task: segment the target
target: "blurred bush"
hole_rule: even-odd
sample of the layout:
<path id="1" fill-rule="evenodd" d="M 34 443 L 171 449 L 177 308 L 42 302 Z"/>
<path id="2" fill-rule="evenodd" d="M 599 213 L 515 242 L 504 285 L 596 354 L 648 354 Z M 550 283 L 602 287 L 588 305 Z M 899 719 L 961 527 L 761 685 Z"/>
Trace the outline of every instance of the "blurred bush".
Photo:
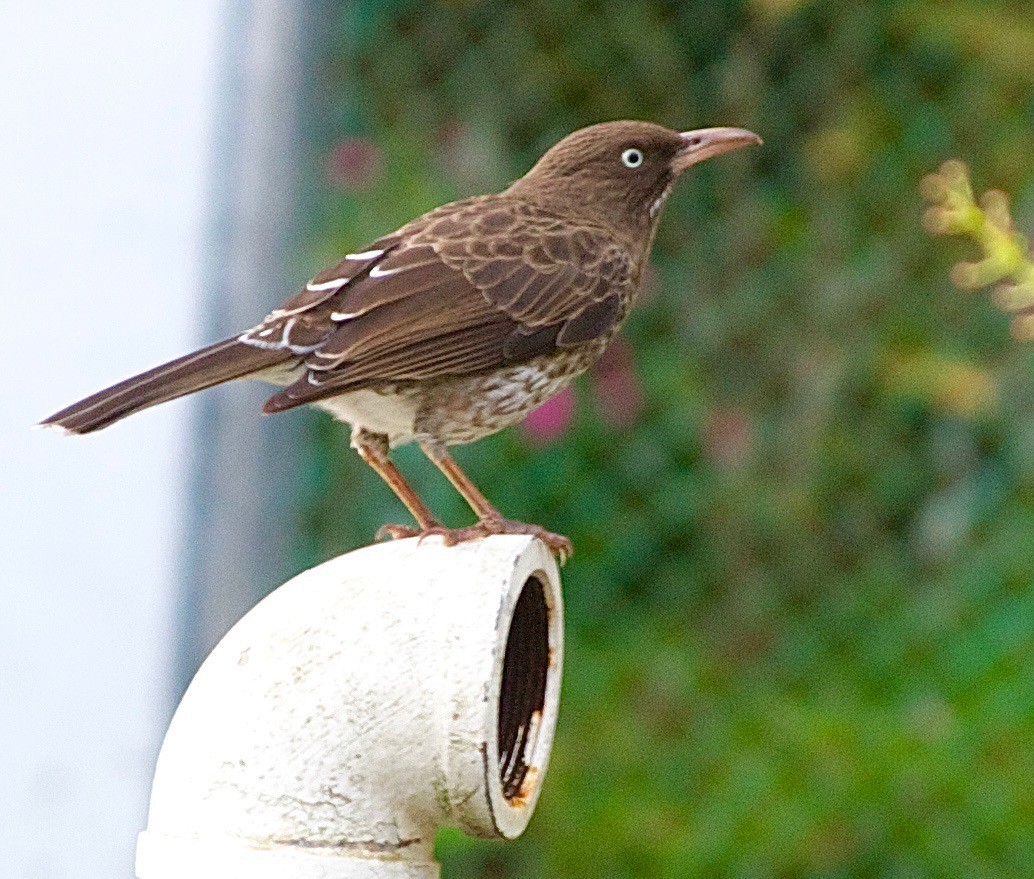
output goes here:
<path id="1" fill-rule="evenodd" d="M 568 130 L 607 118 L 646 118 L 681 129 L 727 123 L 759 131 L 766 147 L 711 161 L 675 191 L 657 240 L 650 297 L 626 327 L 627 345 L 577 388 L 578 406 L 560 401 L 531 423 L 457 452 L 477 482 L 507 513 L 571 535 L 577 554 L 565 571 L 569 648 L 561 723 L 546 792 L 528 836 L 506 847 L 447 833 L 438 842 L 447 877 L 1014 877 L 1034 874 L 1034 366 L 1031 349 L 1008 340 L 1006 316 L 951 289 L 946 275 L 960 245 L 925 235 L 918 181 L 950 155 L 967 159 L 980 178 L 1013 193 L 1016 225 L 1034 228 L 1034 164 L 1031 153 L 1034 22 L 1027 2 L 593 2 L 472 3 L 328 3 L 314 24 L 309 49 L 307 247 L 298 256 L 299 278 L 443 201 L 504 186 Z M 313 455 L 303 486 L 310 510 L 299 531 L 299 561 L 309 564 L 365 542 L 384 521 L 405 521 L 401 507 L 351 453 L 340 427 L 313 415 Z M 469 512 L 419 455 L 406 448 L 399 463 L 447 522 L 469 522 Z"/>

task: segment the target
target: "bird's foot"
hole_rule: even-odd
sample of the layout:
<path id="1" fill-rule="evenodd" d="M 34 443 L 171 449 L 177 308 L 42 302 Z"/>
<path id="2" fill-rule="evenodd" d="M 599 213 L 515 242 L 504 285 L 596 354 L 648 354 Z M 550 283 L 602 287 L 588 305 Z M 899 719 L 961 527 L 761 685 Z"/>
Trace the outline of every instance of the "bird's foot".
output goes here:
<path id="1" fill-rule="evenodd" d="M 377 539 L 391 538 L 398 539 L 413 537 L 422 538 L 430 536 L 440 536 L 445 545 L 449 546 L 498 534 L 524 534 L 536 537 L 548 546 L 558 556 L 561 566 L 573 555 L 573 543 L 565 536 L 553 533 L 538 525 L 497 517 L 486 517 L 473 525 L 462 528 L 449 528 L 439 525 L 428 528 L 390 524 L 382 526 L 377 533 Z"/>
<path id="2" fill-rule="evenodd" d="M 436 524 L 428 528 L 422 528 L 418 526 L 411 526 L 396 524 L 385 524 L 380 527 L 375 534 L 375 540 L 380 541 L 391 539 L 395 540 L 426 536 L 430 534 L 436 534 L 448 530 L 440 524 Z"/>
<path id="3" fill-rule="evenodd" d="M 498 517 L 487 517 L 468 529 L 475 531 L 477 536 L 486 536 L 492 534 L 524 534 L 534 536 L 548 546 L 558 557 L 560 564 L 564 565 L 574 552 L 572 541 L 566 536 L 551 532 L 539 525 Z"/>

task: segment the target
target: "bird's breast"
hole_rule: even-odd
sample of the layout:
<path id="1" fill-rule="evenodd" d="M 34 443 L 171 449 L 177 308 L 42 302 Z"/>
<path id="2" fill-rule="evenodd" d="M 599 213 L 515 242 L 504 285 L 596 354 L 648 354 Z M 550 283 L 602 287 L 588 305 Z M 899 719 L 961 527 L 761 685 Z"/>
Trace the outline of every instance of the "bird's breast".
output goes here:
<path id="1" fill-rule="evenodd" d="M 573 351 L 539 357 L 527 362 L 482 374 L 458 377 L 434 383 L 425 389 L 417 415 L 415 427 L 418 435 L 430 436 L 449 445 L 469 443 L 496 432 L 520 421 L 534 409 L 562 390 L 595 360 L 603 346 L 594 344 Z"/>

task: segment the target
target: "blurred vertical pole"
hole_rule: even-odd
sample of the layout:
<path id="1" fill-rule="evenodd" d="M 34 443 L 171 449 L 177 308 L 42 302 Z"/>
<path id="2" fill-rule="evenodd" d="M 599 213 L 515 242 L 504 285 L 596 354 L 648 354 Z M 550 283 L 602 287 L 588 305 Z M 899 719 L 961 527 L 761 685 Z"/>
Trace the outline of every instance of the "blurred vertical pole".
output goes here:
<path id="1" fill-rule="evenodd" d="M 230 0 L 225 31 L 220 112 L 217 121 L 205 282 L 209 316 L 205 334 L 215 340 L 251 325 L 297 286 L 289 267 L 300 189 L 301 140 L 299 122 L 309 4 L 298 0 Z M 183 687 L 217 640 L 257 600 L 291 574 L 291 548 L 297 513 L 294 490 L 305 439 L 302 417 L 263 418 L 259 411 L 265 389 L 247 382 L 202 394 L 193 438 L 192 493 L 187 534 L 180 673 Z"/>

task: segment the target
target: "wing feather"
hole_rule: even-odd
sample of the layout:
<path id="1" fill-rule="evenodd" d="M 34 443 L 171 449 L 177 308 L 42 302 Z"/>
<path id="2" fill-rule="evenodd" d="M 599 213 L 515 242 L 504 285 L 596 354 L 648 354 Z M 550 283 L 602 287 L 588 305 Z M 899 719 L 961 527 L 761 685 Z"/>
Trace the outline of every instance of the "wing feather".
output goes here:
<path id="1" fill-rule="evenodd" d="M 567 229 L 561 219 L 536 212 L 526 204 L 484 197 L 443 207 L 382 240 L 387 245 L 367 248 L 383 251 L 339 287 L 305 305 L 309 314 L 322 316 L 319 326 L 324 335 L 306 358 L 307 374 L 267 403 L 270 412 L 375 384 L 417 381 L 500 368 L 564 348 L 585 344 L 612 331 L 621 320 L 635 280 L 630 255 L 602 229 Z M 350 270 L 346 260 L 316 278 L 325 285 Z"/>

